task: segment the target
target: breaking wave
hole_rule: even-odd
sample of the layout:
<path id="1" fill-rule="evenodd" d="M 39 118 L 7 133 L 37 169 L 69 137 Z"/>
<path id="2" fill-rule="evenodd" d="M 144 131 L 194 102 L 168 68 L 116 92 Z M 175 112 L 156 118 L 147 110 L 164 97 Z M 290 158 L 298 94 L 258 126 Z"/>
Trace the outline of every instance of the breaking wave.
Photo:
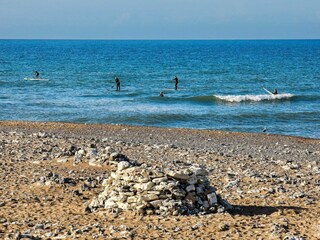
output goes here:
<path id="1" fill-rule="evenodd" d="M 281 100 L 285 99 L 286 100 L 293 98 L 295 96 L 292 94 L 282 94 L 272 95 L 266 94 L 263 94 L 259 95 L 215 95 L 216 98 L 223 101 L 232 102 L 243 102 L 250 101 L 255 102 L 264 101 Z"/>

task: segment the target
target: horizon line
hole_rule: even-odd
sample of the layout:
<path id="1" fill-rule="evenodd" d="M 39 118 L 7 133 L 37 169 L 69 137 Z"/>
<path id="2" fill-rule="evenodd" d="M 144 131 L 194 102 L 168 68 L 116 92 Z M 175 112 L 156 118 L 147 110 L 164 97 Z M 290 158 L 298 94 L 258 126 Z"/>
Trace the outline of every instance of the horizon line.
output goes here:
<path id="1" fill-rule="evenodd" d="M 58 40 L 65 41 L 63 40 L 85 41 L 272 41 L 277 40 L 281 41 L 296 40 L 320 40 L 320 38 L 193 38 L 140 38 L 0 38 L 0 40 Z"/>

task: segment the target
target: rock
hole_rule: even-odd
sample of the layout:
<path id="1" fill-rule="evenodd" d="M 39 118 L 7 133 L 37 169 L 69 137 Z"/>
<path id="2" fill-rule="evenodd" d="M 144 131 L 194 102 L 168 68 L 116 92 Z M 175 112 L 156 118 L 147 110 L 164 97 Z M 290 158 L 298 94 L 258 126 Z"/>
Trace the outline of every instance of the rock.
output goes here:
<path id="1" fill-rule="evenodd" d="M 104 152 L 104 153 L 109 155 L 110 157 L 110 154 L 114 153 L 115 152 L 116 152 L 112 147 L 108 146 L 106 147 L 105 148 L 103 152 Z"/>
<path id="2" fill-rule="evenodd" d="M 220 225 L 219 223 L 218 230 L 221 231 L 227 231 L 231 228 L 230 227 L 228 223 L 221 223 Z"/>
<path id="3" fill-rule="evenodd" d="M 57 163 L 64 163 L 68 162 L 68 158 L 59 158 L 58 160 L 57 158 Z"/>
<path id="4" fill-rule="evenodd" d="M 89 158 L 93 158 L 97 156 L 98 154 L 98 152 L 96 148 L 89 148 L 86 154 L 86 157 Z"/>
<path id="5" fill-rule="evenodd" d="M 306 197 L 306 194 L 303 192 L 295 192 L 292 196 L 292 198 L 301 198 Z"/>
<path id="6" fill-rule="evenodd" d="M 188 192 L 195 191 L 195 185 L 191 184 L 193 185 L 188 185 L 186 188 L 187 193 Z"/>
<path id="7" fill-rule="evenodd" d="M 146 183 L 138 183 L 134 185 L 134 188 L 144 190 L 142 191 L 147 191 L 152 189 L 152 188 L 155 184 L 152 182 L 148 182 Z"/>
<path id="8" fill-rule="evenodd" d="M 203 168 L 191 166 L 190 169 L 193 173 L 194 174 L 197 176 L 204 176 L 208 175 L 208 171 L 207 171 Z"/>
<path id="9" fill-rule="evenodd" d="M 171 189 L 171 192 L 174 196 L 182 198 L 186 196 L 186 194 L 185 190 L 178 188 L 173 188 L 175 189 Z"/>
<path id="10" fill-rule="evenodd" d="M 217 197 L 215 193 L 211 193 L 207 195 L 208 202 L 210 206 L 214 205 L 218 203 Z"/>
<path id="11" fill-rule="evenodd" d="M 118 206 L 114 201 L 108 200 L 107 200 L 104 205 L 104 208 L 108 209 L 117 208 Z"/>
<path id="12" fill-rule="evenodd" d="M 170 171 L 156 166 L 142 165 L 135 165 L 128 161 L 119 161 L 117 167 L 117 171 L 111 172 L 110 177 L 103 181 L 104 191 L 102 192 L 90 202 L 88 206 L 91 211 L 102 207 L 111 211 L 126 210 L 132 210 L 144 214 L 160 214 L 164 216 L 173 215 L 184 215 L 214 212 L 218 211 L 223 212 L 227 209 L 232 209 L 231 205 L 225 201 L 215 193 L 215 188 L 210 186 L 206 175 L 208 172 L 204 169 L 197 166 L 187 166 L 181 165 L 171 166 Z M 118 152 L 114 157 L 118 156 Z"/>
<path id="13" fill-rule="evenodd" d="M 305 240 L 305 238 L 298 236 L 285 236 L 284 240 Z"/>
<path id="14" fill-rule="evenodd" d="M 173 178 L 183 180 L 187 180 L 189 179 L 189 175 L 190 174 L 179 171 L 173 171 L 171 170 L 167 172 L 167 175 Z"/>
<path id="15" fill-rule="evenodd" d="M 224 188 L 226 189 L 231 188 L 232 188 L 238 185 L 239 181 L 237 180 L 233 180 L 235 181 L 230 181 L 226 184 Z"/>
<path id="16" fill-rule="evenodd" d="M 130 165 L 130 163 L 126 161 L 122 161 L 118 163 L 117 168 L 118 166 L 118 171 L 121 171 L 129 167 Z"/>
<path id="17" fill-rule="evenodd" d="M 44 229 L 44 224 L 37 224 L 37 226 L 36 224 L 34 228 L 37 229 Z"/>
<path id="18" fill-rule="evenodd" d="M 141 196 L 141 200 L 144 201 L 148 202 L 156 200 L 160 199 L 158 198 L 160 197 L 156 194 L 148 194 Z"/>

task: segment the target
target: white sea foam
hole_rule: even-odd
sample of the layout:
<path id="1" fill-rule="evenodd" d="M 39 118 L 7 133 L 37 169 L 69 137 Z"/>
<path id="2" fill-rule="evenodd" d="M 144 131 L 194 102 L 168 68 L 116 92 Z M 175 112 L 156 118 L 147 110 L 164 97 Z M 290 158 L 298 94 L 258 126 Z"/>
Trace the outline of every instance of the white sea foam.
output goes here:
<path id="1" fill-rule="evenodd" d="M 274 95 L 266 94 L 260 95 L 215 95 L 215 97 L 221 100 L 231 102 L 236 102 L 253 101 L 255 102 L 262 101 L 274 100 L 289 99 L 291 98 L 295 95 L 291 94 L 278 94 Z"/>

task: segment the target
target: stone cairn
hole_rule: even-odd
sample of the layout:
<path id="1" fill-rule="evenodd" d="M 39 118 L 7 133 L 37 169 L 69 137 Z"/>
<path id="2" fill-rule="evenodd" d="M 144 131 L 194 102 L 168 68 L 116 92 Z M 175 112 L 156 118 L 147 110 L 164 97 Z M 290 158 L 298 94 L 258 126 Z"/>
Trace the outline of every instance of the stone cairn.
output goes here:
<path id="1" fill-rule="evenodd" d="M 204 168 L 195 165 L 193 166 L 188 165 L 170 166 L 170 169 L 164 169 L 160 167 L 143 164 L 139 166 L 135 163 L 128 161 L 121 161 L 117 163 L 117 170 L 112 172 L 109 178 L 106 179 L 102 182 L 105 189 L 88 204 L 87 209 L 94 211 L 100 208 L 104 208 L 112 212 L 127 211 L 133 211 L 149 215 L 154 214 L 166 216 L 173 215 L 207 214 L 208 213 L 223 212 L 232 208 L 229 203 L 216 194 L 216 189 L 211 186 L 207 177 L 208 173 Z"/>

